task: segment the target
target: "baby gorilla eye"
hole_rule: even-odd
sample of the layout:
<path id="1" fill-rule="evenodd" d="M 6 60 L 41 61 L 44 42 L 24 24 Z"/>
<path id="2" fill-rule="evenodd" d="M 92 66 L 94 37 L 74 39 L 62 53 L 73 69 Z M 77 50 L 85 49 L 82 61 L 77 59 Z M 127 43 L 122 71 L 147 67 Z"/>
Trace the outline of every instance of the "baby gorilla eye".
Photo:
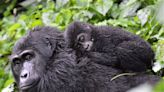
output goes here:
<path id="1" fill-rule="evenodd" d="M 80 42 L 84 42 L 85 38 L 84 35 L 81 35 L 78 40 Z"/>
<path id="2" fill-rule="evenodd" d="M 92 37 L 91 39 L 92 43 L 94 40 Z"/>

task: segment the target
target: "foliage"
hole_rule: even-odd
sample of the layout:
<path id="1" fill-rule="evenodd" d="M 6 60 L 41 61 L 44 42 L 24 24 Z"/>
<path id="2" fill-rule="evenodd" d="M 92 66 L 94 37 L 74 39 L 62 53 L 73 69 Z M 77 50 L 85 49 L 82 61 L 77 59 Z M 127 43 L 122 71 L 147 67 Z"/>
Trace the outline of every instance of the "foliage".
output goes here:
<path id="1" fill-rule="evenodd" d="M 14 81 L 11 73 L 8 59 L 7 59 L 11 52 L 12 47 L 17 39 L 18 39 L 23 35 L 30 29 L 36 26 L 53 26 L 57 27 L 63 31 L 67 25 L 74 20 L 78 20 L 87 22 L 91 23 L 95 25 L 109 25 L 114 26 L 121 27 L 131 32 L 140 36 L 144 39 L 151 43 L 154 50 L 156 54 L 156 62 L 164 63 L 164 26 L 160 20 L 160 16 L 157 18 L 155 14 L 161 13 L 163 11 L 157 11 L 159 4 L 160 0 L 2 0 L 0 4 L 0 90 L 7 87 Z M 162 83 L 159 85 L 164 85 Z M 156 91 L 159 92 L 161 91 Z"/>

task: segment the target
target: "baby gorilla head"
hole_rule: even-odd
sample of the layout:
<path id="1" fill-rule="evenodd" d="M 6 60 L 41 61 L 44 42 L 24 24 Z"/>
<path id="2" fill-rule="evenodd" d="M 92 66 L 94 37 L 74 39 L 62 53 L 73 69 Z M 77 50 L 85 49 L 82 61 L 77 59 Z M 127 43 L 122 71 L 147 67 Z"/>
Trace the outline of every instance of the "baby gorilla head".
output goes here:
<path id="1" fill-rule="evenodd" d="M 94 39 L 90 36 L 92 35 L 88 33 L 81 33 L 77 35 L 77 38 L 75 43 L 75 47 L 76 47 L 82 51 L 90 51 L 92 47 Z"/>
<path id="2" fill-rule="evenodd" d="M 68 44 L 68 47 L 74 48 L 74 49 L 79 51 L 82 52 L 90 51 L 92 49 L 94 40 L 92 36 L 92 25 L 85 23 L 77 22 L 72 23 L 68 28 L 66 32 L 65 30 L 65 38 Z"/>

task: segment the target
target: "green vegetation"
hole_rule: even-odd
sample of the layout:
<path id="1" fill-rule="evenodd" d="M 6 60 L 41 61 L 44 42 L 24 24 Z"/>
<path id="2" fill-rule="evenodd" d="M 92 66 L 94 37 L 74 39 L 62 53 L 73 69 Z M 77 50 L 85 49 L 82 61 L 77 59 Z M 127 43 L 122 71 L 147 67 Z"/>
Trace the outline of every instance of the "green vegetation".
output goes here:
<path id="1" fill-rule="evenodd" d="M 162 2 L 159 0 L 1 0 L 0 5 L 0 91 L 10 85 L 14 81 L 11 73 L 10 66 L 10 62 L 8 61 L 8 57 L 11 53 L 12 47 L 17 39 L 18 39 L 23 35 L 30 29 L 36 26 L 53 26 L 57 27 L 63 31 L 67 25 L 74 20 L 86 21 L 95 25 L 108 25 L 121 27 L 131 32 L 140 36 L 144 39 L 150 42 L 156 54 L 156 61 L 162 66 L 164 62 L 164 24 L 163 26 L 164 20 L 164 7 L 161 6 Z M 156 92 L 162 92 L 164 88 L 164 82 L 162 82 L 155 88 Z"/>

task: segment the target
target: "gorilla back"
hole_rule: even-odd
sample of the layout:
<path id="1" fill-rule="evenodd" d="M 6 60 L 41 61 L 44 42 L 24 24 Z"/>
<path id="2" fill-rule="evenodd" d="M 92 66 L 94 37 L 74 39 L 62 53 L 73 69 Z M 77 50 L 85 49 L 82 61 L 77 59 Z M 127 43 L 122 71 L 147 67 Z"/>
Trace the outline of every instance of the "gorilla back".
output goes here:
<path id="1" fill-rule="evenodd" d="M 10 57 L 12 71 L 16 82 L 21 92 L 124 92 L 131 88 L 136 86 L 142 83 L 147 82 L 153 84 L 155 84 L 160 78 L 156 76 L 152 75 L 148 75 L 144 74 L 131 76 L 122 76 L 117 78 L 112 81 L 111 80 L 113 77 L 121 73 L 122 73 L 122 71 L 106 66 L 101 65 L 93 62 L 86 58 L 81 57 L 79 63 L 77 63 L 76 57 L 74 51 L 74 50 L 66 48 L 65 45 L 66 44 L 63 37 L 63 33 L 59 32 L 58 29 L 53 28 L 49 27 L 38 27 L 29 32 L 26 36 L 22 37 L 15 45 L 11 56 Z"/>

